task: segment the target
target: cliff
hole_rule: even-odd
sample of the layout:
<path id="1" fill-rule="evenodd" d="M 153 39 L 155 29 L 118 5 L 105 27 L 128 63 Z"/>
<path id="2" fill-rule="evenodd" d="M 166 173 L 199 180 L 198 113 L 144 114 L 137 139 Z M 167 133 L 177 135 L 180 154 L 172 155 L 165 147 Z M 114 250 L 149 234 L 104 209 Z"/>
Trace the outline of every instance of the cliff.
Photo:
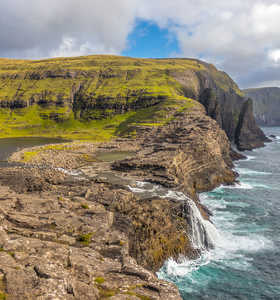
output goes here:
<path id="1" fill-rule="evenodd" d="M 187 109 L 177 112 L 169 123 L 162 126 L 141 126 L 138 130 L 136 139 L 122 139 L 101 143 L 71 143 L 63 145 L 53 145 L 26 149 L 14 154 L 11 159 L 28 162 L 32 167 L 2 169 L 0 175 L 0 191 L 3 196 L 0 203 L 0 283 L 0 294 L 5 293 L 9 299 L 18 299 L 24 294 L 26 298 L 47 300 L 50 294 L 57 299 L 148 299 L 181 299 L 175 285 L 156 279 L 155 273 L 169 257 L 178 259 L 183 255 L 192 259 L 198 257 L 201 251 L 212 248 L 214 243 L 207 235 L 207 231 L 200 219 L 196 219 L 195 212 L 209 221 L 210 212 L 200 204 L 196 193 L 214 188 L 222 183 L 229 184 L 235 181 L 236 175 L 231 169 L 230 143 L 225 133 L 214 120 L 207 116 L 203 106 L 198 103 L 191 111 Z M 118 160 L 114 158 L 107 162 L 101 157 L 113 157 L 120 152 L 126 154 L 127 158 Z M 148 182 L 151 186 L 139 193 L 141 182 Z"/>
<path id="2" fill-rule="evenodd" d="M 94 140 L 102 143 L 87 143 L 75 142 L 62 145 L 52 145 L 22 150 L 12 156 L 11 161 L 23 162 L 29 166 L 1 169 L 0 178 L 0 244 L 0 298 L 17 299 L 23 296 L 28 299 L 129 299 L 181 299 L 175 285 L 159 280 L 154 273 L 171 257 L 177 260 L 183 255 L 192 259 L 215 245 L 207 233 L 211 213 L 199 201 L 197 193 L 215 188 L 221 184 L 232 184 L 238 175 L 232 170 L 232 156 L 231 143 L 235 142 L 240 149 L 249 149 L 263 145 L 265 137 L 254 121 L 251 101 L 246 101 L 235 83 L 224 73 L 219 71 L 214 66 L 195 60 L 177 59 L 148 60 L 106 56 L 92 56 L 87 57 L 32 61 L 1 60 L 1 109 L 0 120 L 2 136 L 48 135 Z"/>
<path id="3" fill-rule="evenodd" d="M 209 116 L 213 117 L 226 132 L 231 142 L 236 143 L 240 149 L 251 149 L 257 146 L 262 146 L 265 138 L 253 121 L 252 115 L 249 110 L 245 115 L 252 119 L 244 121 L 244 109 L 250 110 L 252 106 L 246 105 L 246 101 L 238 87 L 226 73 L 217 70 L 214 66 L 198 60 L 184 59 L 137 59 L 125 57 L 109 56 L 89 56 L 85 57 L 64 58 L 35 61 L 0 59 L 0 122 L 1 136 L 29 136 L 33 135 L 54 136 L 60 136 L 73 139 L 109 140 L 117 136 L 134 136 L 140 126 L 162 126 L 172 120 L 174 113 L 186 109 L 191 110 L 198 101 L 204 105 Z"/>
<path id="4" fill-rule="evenodd" d="M 244 94 L 249 98 L 253 99 L 253 107 L 255 118 L 258 124 L 262 126 L 280 126 L 280 88 L 276 87 L 265 87 L 267 88 L 262 88 L 248 89 L 244 90 Z"/>

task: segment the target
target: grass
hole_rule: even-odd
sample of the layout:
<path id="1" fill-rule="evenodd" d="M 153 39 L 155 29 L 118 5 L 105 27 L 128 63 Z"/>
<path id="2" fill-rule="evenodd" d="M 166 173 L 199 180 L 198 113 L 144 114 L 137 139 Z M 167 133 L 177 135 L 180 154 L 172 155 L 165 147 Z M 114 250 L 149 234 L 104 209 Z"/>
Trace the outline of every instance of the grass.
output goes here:
<path id="1" fill-rule="evenodd" d="M 50 137 L 61 137 L 73 140 L 83 140 L 106 141 L 120 135 L 134 137 L 137 133 L 137 126 L 162 126 L 172 120 L 172 112 L 191 110 L 195 102 L 185 97 L 184 86 L 174 77 L 188 71 L 192 74 L 196 72 L 206 72 L 210 74 L 219 87 L 227 91 L 231 89 L 241 93 L 236 84 L 224 73 L 217 70 L 214 66 L 203 63 L 197 60 L 187 59 L 138 59 L 126 57 L 97 55 L 93 56 L 48 59 L 42 60 L 24 60 L 0 59 L 0 100 L 5 101 L 22 100 L 28 102 L 32 99 L 37 103 L 40 99 L 48 103 L 48 106 L 34 104 L 25 108 L 18 109 L 0 108 L 0 138 L 7 137 L 37 136 Z M 197 80 L 191 80 L 184 81 L 190 91 L 194 92 L 197 88 Z M 72 108 L 73 93 L 78 91 L 80 86 L 82 86 L 79 99 Z M 137 108 L 120 113 L 113 108 L 117 106 Z M 104 108 L 90 109 L 97 103 L 105 104 Z M 33 154 L 28 153 L 26 159 L 31 159 Z M 155 106 L 151 106 L 152 101 L 157 101 Z"/>
<path id="2" fill-rule="evenodd" d="M 89 209 L 89 206 L 86 204 L 81 204 L 81 208 L 85 209 Z"/>
<path id="3" fill-rule="evenodd" d="M 7 299 L 7 295 L 4 293 L 0 292 L 0 300 L 6 300 Z"/>
<path id="4" fill-rule="evenodd" d="M 128 295 L 133 296 L 138 298 L 142 300 L 151 300 L 151 298 L 137 293 L 130 291 L 129 291 L 124 294 Z"/>
<path id="5" fill-rule="evenodd" d="M 66 99 L 71 95 L 72 88 L 82 82 L 86 84 L 88 93 L 95 93 L 96 96 L 103 95 L 108 95 L 114 98 L 118 95 L 122 96 L 126 96 L 129 91 L 137 91 L 143 93 L 162 95 L 174 96 L 174 88 L 180 88 L 180 84 L 171 76 L 172 72 L 181 72 L 185 70 L 198 71 L 206 71 L 211 73 L 216 82 L 223 88 L 227 90 L 230 85 L 236 90 L 240 90 L 225 73 L 219 71 L 212 65 L 206 64 L 197 60 L 189 59 L 138 59 L 126 57 L 114 56 L 97 55 L 90 56 L 67 58 L 60 58 L 44 60 L 22 60 L 0 59 L 0 99 L 13 99 L 16 95 L 25 100 L 35 97 L 43 96 L 50 101 L 55 101 L 59 98 Z M 38 76 L 31 79 L 30 74 Z M 73 74 L 73 76 L 68 76 L 68 74 Z M 17 73 L 17 77 L 13 76 Z M 50 72 L 52 76 L 48 75 Z"/>
<path id="6" fill-rule="evenodd" d="M 27 151 L 25 152 L 24 153 L 23 158 L 23 162 L 29 162 L 40 152 L 38 151 Z"/>
<path id="7" fill-rule="evenodd" d="M 85 246 L 88 246 L 91 242 L 93 234 L 94 233 L 89 233 L 85 234 L 81 234 L 77 239 L 77 241 L 78 241 Z"/>
<path id="8" fill-rule="evenodd" d="M 102 277 L 96 277 L 94 281 L 96 282 L 94 283 L 101 284 L 105 282 L 105 279 Z"/>
<path id="9" fill-rule="evenodd" d="M 128 287 L 128 289 L 125 293 L 123 290 L 122 292 L 120 288 L 115 289 L 111 289 L 105 288 L 102 286 L 101 285 L 106 281 L 105 278 L 101 277 L 96 277 L 94 281 L 99 291 L 99 295 L 100 299 L 105 299 L 110 298 L 116 295 L 127 295 L 131 296 L 136 297 L 142 300 L 151 300 L 151 298 L 140 294 L 135 292 L 134 290 L 138 287 L 140 287 L 143 285 L 139 285 Z"/>
<path id="10" fill-rule="evenodd" d="M 7 294 L 2 291 L 5 291 L 5 285 L 6 285 L 4 281 L 4 279 L 2 276 L 0 279 L 0 300 L 6 300 L 7 298 Z M 2 248 L 0 248 L 0 252 L 3 251 L 5 250 Z"/>

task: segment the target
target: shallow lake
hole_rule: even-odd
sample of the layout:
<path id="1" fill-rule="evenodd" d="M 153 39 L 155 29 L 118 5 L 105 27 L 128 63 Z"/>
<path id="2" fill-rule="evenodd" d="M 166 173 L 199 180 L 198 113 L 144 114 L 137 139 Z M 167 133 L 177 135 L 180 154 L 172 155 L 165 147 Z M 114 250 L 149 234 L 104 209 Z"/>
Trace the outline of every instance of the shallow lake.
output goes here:
<path id="1" fill-rule="evenodd" d="M 8 158 L 11 154 L 24 148 L 38 146 L 49 144 L 60 143 L 69 142 L 66 140 L 55 138 L 33 137 L 25 137 L 23 138 L 8 138 L 0 139 L 0 167 L 6 167 L 8 164 L 7 160 Z"/>

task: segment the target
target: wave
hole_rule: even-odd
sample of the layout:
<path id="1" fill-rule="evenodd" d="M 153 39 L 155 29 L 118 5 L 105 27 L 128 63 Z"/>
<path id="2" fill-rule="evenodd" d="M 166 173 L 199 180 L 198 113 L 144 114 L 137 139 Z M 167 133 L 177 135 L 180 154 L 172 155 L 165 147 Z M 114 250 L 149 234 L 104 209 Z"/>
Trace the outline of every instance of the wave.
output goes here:
<path id="1" fill-rule="evenodd" d="M 136 193 L 146 193 L 164 198 L 171 198 L 180 201 L 185 201 L 187 205 L 185 216 L 189 221 L 188 234 L 192 243 L 193 247 L 200 250 L 201 254 L 199 258 L 195 260 L 190 260 L 181 256 L 177 262 L 172 258 L 166 261 L 163 267 L 157 274 L 159 278 L 170 280 L 175 277 L 176 278 L 192 277 L 200 269 L 210 264 L 221 264 L 228 265 L 233 268 L 246 268 L 250 266 L 250 261 L 248 261 L 248 253 L 256 252 L 273 247 L 273 243 L 263 236 L 263 231 L 259 232 L 257 228 L 249 233 L 238 227 L 239 218 L 246 218 L 246 214 L 243 210 L 236 212 L 230 210 L 231 205 L 242 208 L 249 205 L 239 201 L 226 201 L 226 199 L 217 197 L 208 193 L 204 193 L 200 195 L 200 201 L 215 212 L 213 219 L 214 224 L 203 218 L 194 201 L 188 198 L 184 193 L 167 189 L 163 187 L 146 182 L 136 182 L 134 187 L 129 186 L 130 190 Z M 255 186 L 245 182 L 241 182 L 231 186 L 222 186 L 216 189 L 213 193 L 220 191 L 220 195 L 223 195 L 222 189 L 253 189 Z"/>
<path id="2" fill-rule="evenodd" d="M 247 256 L 248 253 L 258 252 L 267 249 L 271 249 L 274 247 L 273 243 L 264 237 L 256 234 L 249 236 L 238 236 L 226 233 L 227 234 L 219 234 L 220 238 L 216 242 L 215 249 L 208 251 L 203 251 L 200 257 L 195 260 L 190 260 L 186 258 L 181 258 L 177 261 L 170 259 L 166 261 L 162 269 L 158 274 L 160 278 L 173 277 L 185 277 L 193 274 L 192 273 L 199 270 L 208 264 L 214 265 L 220 262 L 233 268 L 239 269 L 247 269 L 251 266 L 250 261 Z"/>
<path id="3" fill-rule="evenodd" d="M 252 234 L 249 236 L 243 236 L 231 234 L 228 232 L 220 232 L 218 238 L 215 242 L 215 249 L 208 251 L 203 251 L 200 257 L 195 260 L 190 260 L 186 258 L 181 258 L 176 262 L 173 258 L 166 261 L 162 269 L 158 274 L 160 278 L 173 277 L 181 277 L 192 276 L 194 272 L 199 270 L 209 264 L 213 265 L 221 263 L 240 270 L 241 269 L 248 269 L 251 265 L 247 255 L 249 253 L 253 253 L 273 248 L 274 244 L 269 240 L 263 236 L 256 234 Z"/>
<path id="4" fill-rule="evenodd" d="M 149 182 L 136 181 L 135 184 L 135 186 L 132 186 L 128 185 L 128 187 L 132 192 L 137 193 L 150 193 L 154 196 L 158 194 L 154 193 L 161 190 L 161 187 L 157 185 L 149 183 Z"/>
<path id="5" fill-rule="evenodd" d="M 216 189 L 219 189 L 217 190 L 226 189 L 252 189 L 254 188 L 253 185 L 252 185 L 248 183 L 242 182 L 237 182 L 232 185 L 222 185 Z"/>
<path id="6" fill-rule="evenodd" d="M 176 261 L 172 258 L 168 259 L 165 263 L 162 269 L 157 273 L 159 277 L 163 279 L 167 275 L 173 277 L 184 277 L 188 274 L 194 272 L 192 271 L 196 271 L 203 266 L 208 264 L 211 260 L 211 253 L 207 251 L 205 251 L 199 258 L 194 260 L 190 260 L 184 257 L 179 258 L 179 259 L 180 260 Z"/>
<path id="7" fill-rule="evenodd" d="M 250 161 L 255 159 L 257 157 L 253 156 L 247 155 L 246 161 Z"/>
<path id="8" fill-rule="evenodd" d="M 235 168 L 238 173 L 242 175 L 251 175 L 249 174 L 254 175 L 269 175 L 273 174 L 271 172 L 257 171 L 245 168 Z"/>
<path id="9" fill-rule="evenodd" d="M 258 183 L 254 183 L 250 182 L 250 183 L 242 181 L 240 182 L 238 182 L 233 185 L 222 185 L 216 189 L 219 189 L 217 190 L 230 189 L 241 189 L 251 190 L 255 188 L 271 189 L 272 188 L 267 185 Z"/>

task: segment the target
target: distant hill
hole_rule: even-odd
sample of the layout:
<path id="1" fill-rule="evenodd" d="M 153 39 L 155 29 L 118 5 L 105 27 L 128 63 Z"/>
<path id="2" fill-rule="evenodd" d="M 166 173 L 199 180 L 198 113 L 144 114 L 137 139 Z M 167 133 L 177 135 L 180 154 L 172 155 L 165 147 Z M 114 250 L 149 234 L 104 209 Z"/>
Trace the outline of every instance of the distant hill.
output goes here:
<path id="1" fill-rule="evenodd" d="M 73 139 L 87 139 L 99 141 L 109 140 L 118 136 L 133 137 L 150 128 L 167 125 L 181 113 L 191 114 L 193 110 L 203 104 L 208 115 L 215 119 L 226 132 L 230 140 L 236 143 L 240 149 L 249 149 L 262 145 L 265 138 L 262 132 L 256 125 L 253 115 L 251 101 L 247 101 L 235 82 L 225 73 L 220 71 L 213 65 L 194 59 L 143 59 L 117 56 L 101 55 L 61 58 L 38 60 L 28 60 L 0 59 L 0 137 L 23 136 L 56 136 Z"/>
<path id="2" fill-rule="evenodd" d="M 246 96 L 254 101 L 253 109 L 256 120 L 259 125 L 266 126 L 280 126 L 280 88 L 276 87 L 266 87 L 264 88 L 257 88 L 247 89 L 243 91 Z"/>

